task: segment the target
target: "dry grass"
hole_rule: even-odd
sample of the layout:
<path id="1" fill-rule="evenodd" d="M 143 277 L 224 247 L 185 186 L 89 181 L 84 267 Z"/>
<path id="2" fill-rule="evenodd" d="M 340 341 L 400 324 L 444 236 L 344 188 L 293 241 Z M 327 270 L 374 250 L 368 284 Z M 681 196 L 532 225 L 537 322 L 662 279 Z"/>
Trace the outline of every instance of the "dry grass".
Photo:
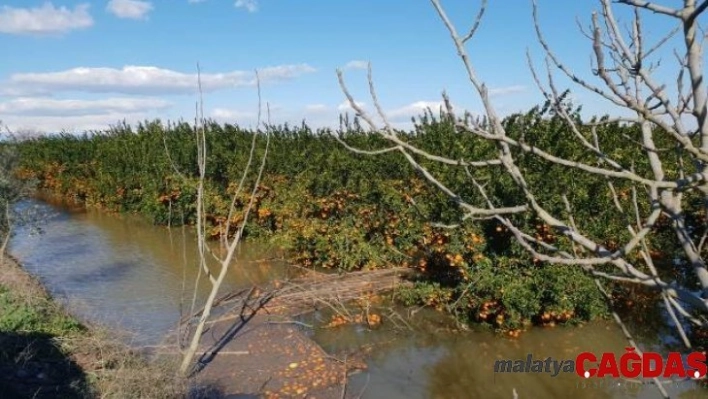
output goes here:
<path id="1" fill-rule="evenodd" d="M 62 339 L 62 344 L 80 366 L 86 375 L 91 389 L 91 396 L 103 398 L 187 398 L 188 386 L 187 381 L 177 375 L 178 359 L 165 357 L 156 358 L 149 361 L 141 354 L 132 350 L 103 329 L 92 327 L 89 333 Z"/>

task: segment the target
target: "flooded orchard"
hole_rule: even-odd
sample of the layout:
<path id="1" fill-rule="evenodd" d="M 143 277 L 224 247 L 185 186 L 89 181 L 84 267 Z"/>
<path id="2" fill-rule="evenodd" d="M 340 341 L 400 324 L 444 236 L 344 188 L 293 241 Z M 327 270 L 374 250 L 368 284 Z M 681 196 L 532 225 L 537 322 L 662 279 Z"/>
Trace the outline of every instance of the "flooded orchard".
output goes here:
<path id="1" fill-rule="evenodd" d="M 557 360 L 574 359 L 578 353 L 588 351 L 598 354 L 611 351 L 621 355 L 627 345 L 619 329 L 611 322 L 596 322 L 579 327 L 535 328 L 516 339 L 508 339 L 484 330 L 456 332 L 448 317 L 428 309 L 391 308 L 401 317 L 398 323 L 386 321 L 378 328 L 372 330 L 354 325 L 303 330 L 329 353 L 365 353 L 366 369 L 350 376 L 347 389 L 351 395 L 367 398 L 445 398 L 512 397 L 515 388 L 520 398 L 572 396 L 576 398 L 614 397 L 648 398 L 660 396 L 654 388 L 619 380 L 608 380 L 602 384 L 589 384 L 573 373 L 494 373 L 494 361 L 526 359 L 529 354 L 540 361 L 550 357 Z M 181 308 L 186 313 L 190 309 L 197 272 L 195 237 L 187 230 L 153 226 L 142 218 L 89 211 L 61 204 L 35 201 L 36 205 L 52 213 L 43 227 L 44 234 L 31 235 L 28 230 L 20 230 L 11 243 L 11 253 L 23 263 L 29 272 L 39 277 L 54 296 L 65 303 L 72 312 L 84 320 L 97 321 L 129 333 L 130 341 L 137 345 L 155 345 L 178 324 Z M 287 277 L 292 271 L 273 248 L 246 243 L 240 253 L 238 266 L 233 268 L 223 289 L 225 291 Z M 678 386 L 668 386 L 667 390 L 682 397 L 700 397 L 701 393 L 688 383 Z M 302 317 L 303 324 L 322 326 L 329 320 L 329 314 L 323 312 Z M 660 350 L 657 338 L 641 343 L 649 350 Z M 197 296 L 198 305 L 204 298 L 207 283 L 202 283 Z"/>

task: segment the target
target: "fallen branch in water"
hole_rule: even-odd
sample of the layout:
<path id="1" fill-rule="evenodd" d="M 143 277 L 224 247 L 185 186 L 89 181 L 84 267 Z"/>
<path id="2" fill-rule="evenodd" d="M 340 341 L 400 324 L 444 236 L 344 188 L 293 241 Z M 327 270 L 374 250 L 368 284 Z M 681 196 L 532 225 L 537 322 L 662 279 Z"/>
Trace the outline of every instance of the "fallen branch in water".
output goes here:
<path id="1" fill-rule="evenodd" d="M 362 271 L 339 274 L 320 274 L 291 280 L 283 282 L 277 281 L 272 283 L 272 287 L 259 293 L 249 300 L 249 295 L 244 299 L 244 290 L 228 295 L 229 299 L 221 301 L 221 305 L 225 305 L 234 301 L 244 302 L 249 306 L 255 309 L 255 304 L 262 304 L 267 312 L 285 314 L 292 316 L 304 314 L 317 309 L 322 305 L 332 307 L 332 304 L 342 304 L 359 299 L 378 295 L 393 290 L 402 284 L 406 283 L 405 276 L 411 273 L 411 268 L 393 268 L 368 271 Z M 238 315 L 230 315 L 219 319 L 226 320 L 238 317 Z"/>

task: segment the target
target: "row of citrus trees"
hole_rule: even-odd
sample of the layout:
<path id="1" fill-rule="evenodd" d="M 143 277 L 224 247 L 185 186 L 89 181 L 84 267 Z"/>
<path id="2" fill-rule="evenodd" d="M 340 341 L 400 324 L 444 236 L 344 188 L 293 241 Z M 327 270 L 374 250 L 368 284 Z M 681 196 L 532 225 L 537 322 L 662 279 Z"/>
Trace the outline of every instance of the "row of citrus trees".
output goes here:
<path id="1" fill-rule="evenodd" d="M 425 183 L 398 152 L 374 157 L 350 153 L 326 130 L 314 131 L 304 125 L 279 127 L 272 132 L 265 174 L 255 204 L 255 213 L 246 230 L 247 239 L 270 240 L 287 249 L 293 261 L 306 266 L 346 270 L 374 269 L 398 266 L 411 266 L 423 272 L 414 287 L 399 295 L 405 302 L 426 304 L 452 313 L 464 321 L 485 321 L 513 335 L 531 323 L 548 324 L 588 320 L 605 313 L 606 307 L 594 284 L 578 267 L 548 265 L 531 258 L 514 243 L 509 233 L 493 221 L 471 221 L 451 231 L 434 225 L 459 222 L 461 213 L 453 201 Z M 194 130 L 188 123 L 166 124 L 153 120 L 134 127 L 119 125 L 105 132 L 76 135 L 64 134 L 22 142 L 20 149 L 23 165 L 17 175 L 39 180 L 41 188 L 107 211 L 141 213 L 158 224 L 195 223 L 196 149 Z M 566 208 L 561 196 L 567 195 L 577 223 L 592 236 L 611 247 L 626 238 L 626 218 L 613 205 L 606 180 L 567 170 L 532 157 L 520 156 L 520 164 L 539 198 L 559 212 Z M 264 144 L 263 133 L 211 122 L 207 127 L 207 216 L 211 238 L 224 234 L 232 195 L 240 179 L 254 136 Z M 414 130 L 400 134 L 421 149 L 455 159 L 494 159 L 497 151 L 492 145 L 456 131 L 449 117 L 429 113 L 417 119 Z M 512 136 L 574 159 L 596 164 L 557 116 L 536 107 L 527 113 L 511 116 L 504 122 Z M 484 204 L 469 177 L 473 176 L 497 202 L 497 206 L 520 204 L 520 193 L 499 168 L 468 169 L 419 160 L 442 181 L 470 201 Z M 622 140 L 637 133 L 631 128 L 609 123 L 597 129 L 599 138 L 617 160 L 632 160 L 636 170 L 646 170 L 647 164 Z M 343 140 L 362 149 L 384 148 L 383 139 L 351 126 L 342 127 Z M 563 239 L 528 215 L 515 220 L 544 241 L 564 246 Z M 652 245 L 657 258 L 670 257 L 677 246 L 668 232 L 659 231 Z M 620 200 L 630 204 L 629 186 L 616 182 Z M 236 200 L 240 210 L 248 202 L 245 193 Z M 231 226 L 237 225 L 243 215 L 232 214 Z"/>

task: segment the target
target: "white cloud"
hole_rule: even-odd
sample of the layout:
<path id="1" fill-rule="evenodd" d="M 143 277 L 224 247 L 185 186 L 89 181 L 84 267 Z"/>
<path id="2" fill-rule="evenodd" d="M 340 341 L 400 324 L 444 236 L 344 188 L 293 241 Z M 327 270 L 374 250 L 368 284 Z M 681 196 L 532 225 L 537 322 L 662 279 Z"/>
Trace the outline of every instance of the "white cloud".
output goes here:
<path id="1" fill-rule="evenodd" d="M 313 104 L 315 107 L 307 106 L 303 107 L 296 105 L 292 105 L 288 106 L 270 103 L 270 123 L 274 125 L 281 125 L 286 123 L 292 126 L 299 126 L 304 120 L 309 128 L 315 129 L 324 127 L 335 128 L 339 126 L 335 107 L 327 106 L 323 104 Z M 258 116 L 257 107 L 253 106 L 248 106 L 237 108 L 226 106 L 214 107 L 208 114 L 212 118 L 221 123 L 234 123 L 247 128 L 255 128 L 258 122 Z M 266 122 L 268 117 L 265 110 L 265 101 L 264 107 L 261 117 L 261 125 Z M 331 114 L 324 111 L 331 111 Z"/>
<path id="2" fill-rule="evenodd" d="M 5 95 L 13 93 L 53 93 L 61 91 L 77 91 L 97 93 L 147 94 L 153 95 L 162 94 L 193 94 L 197 89 L 197 73 L 189 74 L 151 66 L 126 66 L 121 69 L 80 67 L 58 72 L 40 73 L 22 73 L 12 75 L 7 83 L 0 84 Z M 225 73 L 201 73 L 201 80 L 203 91 L 208 92 L 227 88 L 255 86 L 256 80 L 252 71 L 233 71 Z M 262 84 L 293 79 L 303 74 L 314 72 L 314 68 L 306 64 L 269 67 L 258 70 Z"/>
<path id="3" fill-rule="evenodd" d="M 45 96 L 49 94 L 45 89 L 36 88 L 28 87 L 12 86 L 9 84 L 0 84 L 0 97 L 21 97 L 25 96 L 28 97 Z"/>
<path id="4" fill-rule="evenodd" d="M 306 64 L 299 64 L 297 65 L 284 65 L 259 69 L 258 72 L 261 82 L 278 81 L 289 80 L 306 73 L 316 72 L 316 69 Z M 253 76 L 252 72 L 241 71 L 237 73 L 242 73 L 248 75 Z M 255 79 L 251 79 L 251 85 L 255 84 Z"/>
<path id="5" fill-rule="evenodd" d="M 133 125 L 147 119 L 151 120 L 163 115 L 165 111 L 172 106 L 171 102 L 156 98 L 139 98 L 121 97 L 92 100 L 80 99 L 59 99 L 43 97 L 37 98 L 17 98 L 0 103 L 0 113 L 3 122 L 13 131 L 29 130 L 47 132 L 67 131 L 72 132 L 83 132 L 89 130 L 102 130 L 121 121 L 125 121 Z"/>
<path id="6" fill-rule="evenodd" d="M 147 113 L 134 113 L 130 114 L 118 113 L 108 113 L 110 114 L 67 116 L 3 116 L 3 121 L 11 131 L 21 131 L 26 130 L 53 133 L 64 131 L 81 133 L 91 130 L 103 130 L 122 121 L 134 125 L 146 119 L 154 119 L 155 116 Z"/>
<path id="7" fill-rule="evenodd" d="M 119 18 L 132 19 L 145 19 L 147 15 L 153 8 L 151 2 L 143 0 L 110 0 L 107 5 L 106 9 L 111 13 Z"/>
<path id="8" fill-rule="evenodd" d="M 73 116 L 106 115 L 117 113 L 138 113 L 147 110 L 162 110 L 171 106 L 170 102 L 155 98 L 113 98 L 94 100 L 56 99 L 50 98 L 20 98 L 0 103 L 0 114 L 8 115 L 51 116 Z"/>
<path id="9" fill-rule="evenodd" d="M 348 100 L 345 100 L 345 101 L 338 105 L 337 109 L 341 112 L 353 112 L 354 110 Z M 366 107 L 366 104 L 362 102 L 355 101 L 355 104 L 359 107 L 363 109 Z"/>
<path id="10" fill-rule="evenodd" d="M 315 113 L 319 113 L 327 111 L 329 108 L 327 105 L 323 104 L 310 104 L 305 106 L 305 110 L 306 112 Z"/>
<path id="11" fill-rule="evenodd" d="M 368 61 L 358 60 L 352 60 L 347 63 L 344 67 L 346 69 L 362 69 L 367 70 L 369 65 Z"/>
<path id="12" fill-rule="evenodd" d="M 440 101 L 418 101 L 398 108 L 385 111 L 387 119 L 393 128 L 406 130 L 412 128 L 411 118 L 421 116 L 427 109 L 431 109 L 436 115 L 442 107 L 444 110 L 444 102 Z M 384 124 L 379 114 L 374 110 L 367 109 L 367 104 L 360 102 L 355 103 L 366 111 L 368 115 L 379 128 L 383 128 Z M 337 106 L 337 110 L 341 113 L 356 113 L 347 100 Z M 369 126 L 362 121 L 362 124 L 368 128 Z"/>
<path id="13" fill-rule="evenodd" d="M 188 3 L 195 4 L 204 2 L 207 0 L 188 0 Z"/>
<path id="14" fill-rule="evenodd" d="M 520 85 L 496 88 L 489 89 L 489 96 L 501 96 L 518 93 L 523 92 L 527 90 L 526 86 Z"/>
<path id="15" fill-rule="evenodd" d="M 387 116 L 388 118 L 401 120 L 402 119 L 409 119 L 412 117 L 422 115 L 427 109 L 431 109 L 434 114 L 435 114 L 445 107 L 444 102 L 440 101 L 418 101 L 408 105 L 388 111 Z"/>
<path id="16" fill-rule="evenodd" d="M 8 6 L 4 6 L 0 7 L 0 33 L 19 34 L 30 34 L 41 35 L 63 33 L 73 30 L 84 29 L 92 26 L 94 22 L 88 11 L 89 4 L 78 4 L 72 9 L 65 7 L 55 7 L 50 1 L 40 6 L 32 8 L 16 8 Z"/>
<path id="17" fill-rule="evenodd" d="M 235 7 L 240 8 L 244 8 L 249 12 L 256 12 L 258 9 L 258 1 L 256 0 L 236 0 L 234 4 Z"/>
<path id="18" fill-rule="evenodd" d="M 218 121 L 227 122 L 233 123 L 238 122 L 244 119 L 254 119 L 258 116 L 254 112 L 250 111 L 243 111 L 234 109 L 222 108 L 216 108 L 211 111 L 211 116 Z"/>

